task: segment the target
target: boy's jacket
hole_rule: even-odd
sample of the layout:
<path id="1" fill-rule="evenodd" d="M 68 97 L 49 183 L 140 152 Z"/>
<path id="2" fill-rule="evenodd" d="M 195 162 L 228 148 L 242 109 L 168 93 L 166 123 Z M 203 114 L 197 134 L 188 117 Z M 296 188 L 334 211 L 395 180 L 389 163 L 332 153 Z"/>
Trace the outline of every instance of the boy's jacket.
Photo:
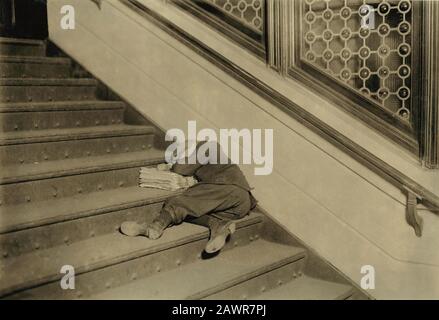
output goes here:
<path id="1" fill-rule="evenodd" d="M 199 183 L 218 184 L 226 184 L 235 185 L 249 191 L 252 189 L 249 185 L 244 175 L 240 169 L 236 164 L 208 164 L 204 165 L 200 164 L 174 164 L 172 171 L 179 174 L 186 176 L 195 176 Z"/>
<path id="2" fill-rule="evenodd" d="M 228 164 L 219 164 L 220 156 L 222 150 L 219 144 L 213 141 L 217 150 L 217 164 L 188 164 L 188 158 L 185 158 L 185 164 L 174 164 L 172 168 L 173 172 L 186 176 L 195 176 L 199 183 L 231 185 L 235 185 L 248 191 L 252 190 L 240 168 L 236 164 L 232 164 L 229 159 Z M 196 151 L 205 143 L 209 143 L 211 142 L 202 142 L 197 144 Z"/>

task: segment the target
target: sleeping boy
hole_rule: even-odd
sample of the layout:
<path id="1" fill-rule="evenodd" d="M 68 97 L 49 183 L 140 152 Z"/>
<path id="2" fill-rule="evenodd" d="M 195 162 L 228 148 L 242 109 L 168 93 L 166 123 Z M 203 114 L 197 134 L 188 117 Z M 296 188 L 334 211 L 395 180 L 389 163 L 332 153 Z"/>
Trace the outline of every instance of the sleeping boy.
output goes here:
<path id="1" fill-rule="evenodd" d="M 129 236 L 137 236 L 142 235 L 152 239 L 157 239 L 161 237 L 165 229 L 173 225 L 181 224 L 184 220 L 208 227 L 210 231 L 210 236 L 205 248 L 206 253 L 213 253 L 222 249 L 228 237 L 234 233 L 236 228 L 235 220 L 245 217 L 256 205 L 256 201 L 251 193 L 251 189 L 244 175 L 238 165 L 231 163 L 229 159 L 223 165 L 219 160 L 224 159 L 221 147 L 217 142 L 204 141 L 196 144 L 195 153 L 203 146 L 203 150 L 211 150 L 216 147 L 216 154 L 213 158 L 206 154 L 208 161 L 204 163 L 197 161 L 193 164 L 188 164 L 188 156 L 183 163 L 165 164 L 158 169 L 171 171 L 184 176 L 194 176 L 199 182 L 186 190 L 181 194 L 168 199 L 164 204 L 158 217 L 148 224 L 139 224 L 135 222 L 124 222 L 121 226 L 121 232 Z"/>

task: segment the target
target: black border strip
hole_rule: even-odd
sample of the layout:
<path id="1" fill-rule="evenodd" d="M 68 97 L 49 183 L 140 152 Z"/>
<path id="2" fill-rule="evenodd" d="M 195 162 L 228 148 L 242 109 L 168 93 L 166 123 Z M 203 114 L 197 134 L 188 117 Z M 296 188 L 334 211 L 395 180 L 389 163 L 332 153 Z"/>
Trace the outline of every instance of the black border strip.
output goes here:
<path id="1" fill-rule="evenodd" d="M 124 4 L 135 11 L 204 58 L 243 84 L 290 116 L 297 120 L 311 130 L 330 142 L 337 147 L 403 191 L 407 188 L 412 190 L 422 198 L 424 204 L 434 211 L 439 210 L 439 197 L 420 185 L 416 182 L 363 148 L 290 100 L 272 88 L 256 78 L 232 62 L 193 37 L 177 26 L 159 14 L 150 9 L 136 0 L 119 0 Z"/>

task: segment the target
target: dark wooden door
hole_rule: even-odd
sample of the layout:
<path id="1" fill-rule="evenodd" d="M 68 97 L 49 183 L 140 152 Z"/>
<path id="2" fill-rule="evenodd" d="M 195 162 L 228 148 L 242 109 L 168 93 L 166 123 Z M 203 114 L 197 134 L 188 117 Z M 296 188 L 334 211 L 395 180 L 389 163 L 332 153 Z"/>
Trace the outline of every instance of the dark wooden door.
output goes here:
<path id="1" fill-rule="evenodd" d="M 47 16 L 47 11 L 46 0 L 0 0 L 0 36 L 23 38 L 44 39 L 48 37 Z"/>

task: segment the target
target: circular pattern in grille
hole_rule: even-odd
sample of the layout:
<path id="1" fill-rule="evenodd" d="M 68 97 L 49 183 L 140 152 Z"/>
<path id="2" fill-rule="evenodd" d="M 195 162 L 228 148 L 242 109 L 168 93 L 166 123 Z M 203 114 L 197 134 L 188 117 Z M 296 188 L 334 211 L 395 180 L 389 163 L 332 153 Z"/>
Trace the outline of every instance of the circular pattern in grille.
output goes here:
<path id="1" fill-rule="evenodd" d="M 387 0 L 379 2 L 372 0 L 349 1 L 345 0 L 302 0 L 302 20 L 303 44 L 301 48 L 302 59 L 324 73 L 388 111 L 404 120 L 410 120 L 411 114 L 410 100 L 411 94 L 411 78 L 412 70 L 411 65 L 412 43 L 412 2 L 407 0 Z"/>
<path id="2" fill-rule="evenodd" d="M 262 15 L 263 11 L 263 0 L 203 0 L 216 7 L 220 10 L 229 14 L 246 26 L 260 33 L 263 29 Z"/>

